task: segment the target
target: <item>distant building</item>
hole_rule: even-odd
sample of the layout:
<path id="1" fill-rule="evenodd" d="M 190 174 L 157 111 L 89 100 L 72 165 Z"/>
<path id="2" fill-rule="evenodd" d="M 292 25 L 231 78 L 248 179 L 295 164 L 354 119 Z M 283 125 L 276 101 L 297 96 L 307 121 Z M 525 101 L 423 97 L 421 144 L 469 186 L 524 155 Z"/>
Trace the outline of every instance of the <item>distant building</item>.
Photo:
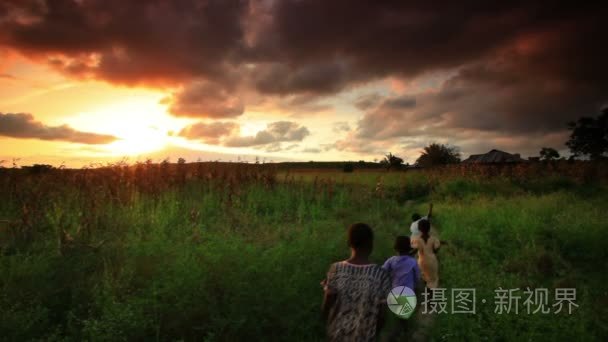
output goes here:
<path id="1" fill-rule="evenodd" d="M 515 163 L 526 162 L 526 160 L 520 157 L 520 154 L 512 154 L 499 150 L 493 149 L 487 153 L 483 154 L 472 155 L 468 158 L 462 161 L 464 163 Z"/>

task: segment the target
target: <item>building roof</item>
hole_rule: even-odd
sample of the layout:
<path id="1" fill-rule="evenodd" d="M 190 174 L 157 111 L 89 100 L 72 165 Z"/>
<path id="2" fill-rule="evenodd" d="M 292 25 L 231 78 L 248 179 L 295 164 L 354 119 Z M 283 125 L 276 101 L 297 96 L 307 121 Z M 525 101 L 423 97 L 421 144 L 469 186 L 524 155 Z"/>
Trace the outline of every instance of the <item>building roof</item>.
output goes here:
<path id="1" fill-rule="evenodd" d="M 463 161 L 463 163 L 511 163 L 523 162 L 527 161 L 521 158 L 519 154 L 512 154 L 499 150 L 493 149 L 487 153 L 481 154 L 472 155 L 468 158 Z"/>

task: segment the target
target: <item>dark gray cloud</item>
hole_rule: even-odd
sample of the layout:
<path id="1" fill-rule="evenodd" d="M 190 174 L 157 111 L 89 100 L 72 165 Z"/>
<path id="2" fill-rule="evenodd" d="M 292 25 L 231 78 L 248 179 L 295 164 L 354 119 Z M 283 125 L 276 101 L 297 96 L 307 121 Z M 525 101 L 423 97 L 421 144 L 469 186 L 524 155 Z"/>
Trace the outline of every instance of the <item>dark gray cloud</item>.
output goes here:
<path id="1" fill-rule="evenodd" d="M 357 99 L 354 105 L 365 113 L 353 135 L 356 139 L 396 139 L 413 136 L 455 136 L 459 133 L 521 136 L 526 134 L 547 135 L 564 131 L 561 123 L 582 115 L 594 114 L 598 105 L 608 102 L 608 52 L 600 38 L 608 36 L 608 7 L 600 2 L 573 3 L 532 1 L 464 1 L 445 3 L 397 1 L 303 0 L 268 1 L 264 0 L 148 1 L 97 0 L 10 0 L 0 2 L 0 45 L 40 61 L 48 61 L 54 68 L 74 77 L 93 78 L 121 84 L 183 87 L 170 100 L 172 112 L 177 115 L 216 118 L 235 118 L 244 112 L 249 93 L 294 107 L 313 103 L 309 108 L 321 111 L 324 104 L 316 100 L 386 77 L 409 80 L 434 72 L 444 72 L 456 75 L 431 92 L 380 99 L 372 95 Z M 260 132 L 260 136 L 236 139 L 232 144 L 243 145 L 275 140 L 273 134 Z"/>
<path id="2" fill-rule="evenodd" d="M 215 84 L 203 81 L 198 81 L 189 85 L 169 98 L 162 100 L 171 104 L 168 111 L 177 116 L 216 118 L 228 118 L 240 116 L 244 110 L 244 105 L 242 101 L 239 97 L 233 95 L 231 91 Z"/>
<path id="3" fill-rule="evenodd" d="M 219 144 L 222 138 L 238 133 L 239 125 L 232 122 L 212 122 L 210 123 L 200 122 L 184 127 L 179 133 L 180 136 L 193 140 L 198 140 L 208 144 Z"/>
<path id="4" fill-rule="evenodd" d="M 226 64 L 230 64 L 235 54 L 243 48 L 243 29 L 240 21 L 248 9 L 248 2 L 236 0 L 182 1 L 64 0 L 24 0 L 20 1 L 1 1 L 0 6 L 0 44 L 14 48 L 30 56 L 51 58 L 52 66 L 69 74 L 84 77 L 93 77 L 124 84 L 174 84 L 200 76 L 217 80 L 223 79 Z"/>
<path id="5" fill-rule="evenodd" d="M 225 143 L 226 146 L 235 147 L 248 147 L 252 146 L 265 145 L 282 142 L 301 141 L 310 134 L 308 129 L 294 122 L 286 121 L 281 121 L 268 124 L 266 129 L 259 132 L 252 136 L 237 136 L 229 138 Z"/>
<path id="6" fill-rule="evenodd" d="M 87 144 L 105 144 L 117 140 L 115 136 L 78 131 L 66 125 L 58 126 L 48 126 L 36 120 L 31 114 L 23 113 L 0 113 L 0 136 L 5 136 L 15 138 L 30 138 L 44 140 L 57 140 Z"/>
<path id="7" fill-rule="evenodd" d="M 378 106 L 368 111 L 358 123 L 357 134 L 358 138 L 379 139 L 392 138 L 412 135 L 445 134 L 453 135 L 458 130 L 473 132 L 492 132 L 515 135 L 522 134 L 548 134 L 565 130 L 566 123 L 581 116 L 596 114 L 608 98 L 601 86 L 592 87 L 587 80 L 576 82 L 565 82 L 561 75 L 548 76 L 540 72 L 531 64 L 531 70 L 519 70 L 518 60 L 529 57 L 517 55 L 510 51 L 510 61 L 490 61 L 476 64 L 462 68 L 457 74 L 445 81 L 438 90 L 412 95 L 388 97 Z M 539 60 L 539 69 L 543 61 Z"/>
<path id="8" fill-rule="evenodd" d="M 376 106 L 380 103 L 382 99 L 381 95 L 377 93 L 372 93 L 374 94 L 367 94 L 360 96 L 355 100 L 354 104 L 356 108 L 363 111 L 368 110 Z"/>
<path id="9" fill-rule="evenodd" d="M 548 29 L 544 31 L 528 35 L 499 50 L 482 60 L 462 67 L 436 90 L 410 95 L 416 101 L 410 101 L 399 96 L 385 98 L 380 105 L 367 111 L 358 123 L 355 138 L 365 140 L 399 139 L 405 137 L 437 138 L 448 137 L 455 143 L 464 145 L 464 150 L 490 144 L 512 148 L 535 150 L 543 146 L 553 146 L 561 148 L 566 140 L 566 123 L 584 115 L 595 115 L 608 99 L 608 84 L 600 79 L 598 75 L 608 76 L 607 68 L 596 63 L 593 72 L 576 52 L 564 50 L 564 46 L 578 47 L 586 45 L 584 39 L 566 31 Z M 556 59 L 555 55 L 567 55 L 568 59 Z M 577 59 L 576 68 L 568 65 Z M 576 27 L 583 31 L 584 23 Z M 556 137 L 561 137 L 564 141 L 558 142 Z M 597 54 L 607 54 L 598 50 Z"/>
<path id="10" fill-rule="evenodd" d="M 278 63 L 264 64 L 258 65 L 254 70 L 252 77 L 255 87 L 259 91 L 263 93 L 283 95 L 298 94 L 328 94 L 336 93 L 340 91 L 353 81 L 348 68 L 345 64 L 338 62 L 320 62 L 318 63 L 300 66 L 291 66 L 287 64 Z"/>
<path id="11" fill-rule="evenodd" d="M 304 1 L 224 0 L 170 2 L 158 0 L 139 1 L 105 0 L 21 0 L 0 3 L 0 44 L 16 49 L 28 55 L 52 58 L 54 66 L 70 74 L 95 77 L 119 83 L 134 84 L 184 83 L 198 77 L 223 84 L 228 70 L 244 66 L 251 67 L 254 82 L 261 92 L 284 94 L 303 92 L 322 93 L 339 91 L 350 83 L 396 75 L 410 78 L 427 71 L 456 68 L 471 62 L 484 59 L 490 54 L 528 35 L 553 30 L 576 38 L 573 44 L 563 44 L 559 48 L 579 66 L 585 61 L 595 65 L 604 64 L 603 54 L 592 54 L 602 49 L 596 40 L 605 30 L 602 20 L 607 9 L 599 3 L 571 4 L 522 1 L 496 2 L 465 1 L 452 4 L 428 4 L 416 2 L 333 1 L 313 0 Z M 562 71 L 568 59 L 561 56 L 548 62 Z M 572 75 L 586 75 L 585 71 L 570 67 Z"/>
<path id="12" fill-rule="evenodd" d="M 362 152 L 371 151 L 377 152 L 385 146 L 398 145 L 405 139 L 416 138 L 414 142 L 407 143 L 408 149 L 417 144 L 421 146 L 439 140 L 443 143 L 450 143 L 460 146 L 465 154 L 484 152 L 492 148 L 500 148 L 529 155 L 536 155 L 542 146 L 551 146 L 563 150 L 567 135 L 566 123 L 578 117 L 598 113 L 606 98 L 604 94 L 587 86 L 567 84 L 556 79 L 536 78 L 529 73 L 524 77 L 505 64 L 496 65 L 479 64 L 464 69 L 444 83 L 437 91 L 416 94 L 416 106 L 398 109 L 388 104 L 401 102 L 398 96 L 385 99 L 379 106 L 367 112 L 359 121 L 353 135 L 336 143 L 337 149 Z"/>
<path id="13" fill-rule="evenodd" d="M 399 74 L 411 77 L 429 70 L 453 68 L 481 58 L 528 32 L 558 26 L 569 20 L 585 20 L 601 18 L 591 5 L 581 6 L 527 2 L 510 2 L 506 3 L 467 1 L 450 4 L 442 4 L 413 2 L 331 1 L 279 1 L 274 12 L 273 22 L 267 29 L 267 36 L 276 40 L 274 53 L 293 64 L 307 64 L 327 60 L 328 56 L 338 56 L 352 66 L 351 78 L 366 75 L 372 77 Z"/>
<path id="14" fill-rule="evenodd" d="M 416 123 L 415 119 L 412 115 L 412 110 L 416 105 L 416 100 L 410 95 L 404 95 L 400 96 L 388 97 L 381 101 L 379 105 L 367 112 L 357 124 L 356 135 L 357 138 L 372 139 L 381 139 L 392 138 L 401 135 L 407 134 L 409 129 L 415 128 Z M 403 127 L 403 131 L 399 130 Z"/>
<path id="15" fill-rule="evenodd" d="M 383 102 L 382 107 L 386 109 L 405 110 L 413 108 L 416 106 L 416 101 L 415 97 L 411 96 L 400 96 L 396 97 L 388 98 Z"/>
<path id="16" fill-rule="evenodd" d="M 303 113 L 308 114 L 312 114 L 329 110 L 333 107 L 323 101 L 327 97 L 322 97 L 310 93 L 308 94 L 301 94 L 286 96 L 278 100 L 272 98 L 274 107 L 279 103 L 278 107 L 295 115 Z"/>
<path id="17" fill-rule="evenodd" d="M 333 112 L 334 108 L 331 97 L 323 97 L 311 94 L 300 94 L 280 96 L 278 97 L 256 93 L 248 92 L 247 103 L 247 108 L 251 109 L 255 112 L 270 112 L 287 113 L 285 115 L 291 118 L 308 117 L 315 115 L 327 114 Z"/>

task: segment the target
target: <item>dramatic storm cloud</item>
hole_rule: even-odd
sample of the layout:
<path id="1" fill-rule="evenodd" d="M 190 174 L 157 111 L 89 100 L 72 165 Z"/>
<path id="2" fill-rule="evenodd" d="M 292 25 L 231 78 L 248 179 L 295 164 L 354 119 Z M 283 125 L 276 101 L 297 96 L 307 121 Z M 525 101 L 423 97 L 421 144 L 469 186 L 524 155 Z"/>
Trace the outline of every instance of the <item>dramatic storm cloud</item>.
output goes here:
<path id="1" fill-rule="evenodd" d="M 284 116 L 325 113 L 329 107 L 353 109 L 336 117 L 327 117 L 328 123 L 344 122 L 332 130 L 336 135 L 331 143 L 337 150 L 374 154 L 395 146 L 412 147 L 425 141 L 446 140 L 472 151 L 483 146 L 473 135 L 503 147 L 525 146 L 526 136 L 537 145 L 563 143 L 565 123 L 583 115 L 593 115 L 608 103 L 608 51 L 602 38 L 607 36 L 608 6 L 593 2 L 571 4 L 523 1 L 506 2 L 464 1 L 438 4 L 409 1 L 291 0 L 128 1 L 116 0 L 12 0 L 0 2 L 0 45 L 77 79 L 90 78 L 117 84 L 172 89 L 164 101 L 173 116 L 238 120 L 250 109 L 282 111 Z M 235 136 L 224 123 L 186 127 L 181 136 L 216 143 L 237 147 L 267 145 L 283 141 L 300 141 L 309 134 L 307 128 L 279 122 L 250 137 Z M 394 81 L 403 85 L 402 89 L 360 89 Z M 415 81 L 439 74 L 439 79 L 422 87 Z M 317 146 L 307 146 L 308 151 L 324 150 L 329 141 L 317 141 Z"/>
<path id="2" fill-rule="evenodd" d="M 214 85 L 207 82 L 194 82 L 178 93 L 174 94 L 172 98 L 165 99 L 165 101 L 171 103 L 170 112 L 178 116 L 217 118 L 232 117 L 240 116 L 244 110 L 243 102 L 237 97 L 231 94 L 232 93 L 218 85 Z"/>
<path id="3" fill-rule="evenodd" d="M 47 126 L 40 122 L 36 121 L 31 114 L 21 113 L 0 113 L 0 136 L 6 136 L 14 138 L 31 138 L 43 140 L 57 140 L 88 144 L 105 144 L 116 140 L 115 136 L 103 135 L 78 131 L 66 125 L 58 126 Z"/>
<path id="4" fill-rule="evenodd" d="M 242 17 L 248 6 L 244 1 L 144 1 L 98 0 L 87 1 L 67 0 L 40 1 L 36 0 L 0 2 L 0 43 L 17 49 L 33 57 L 46 58 L 55 67 L 67 73 L 79 76 L 101 78 L 112 82 L 128 84 L 163 83 L 175 83 L 200 75 L 213 79 L 222 79 L 225 74 L 224 65 L 234 59 L 233 54 L 243 49 L 242 42 L 243 32 L 241 24 Z"/>

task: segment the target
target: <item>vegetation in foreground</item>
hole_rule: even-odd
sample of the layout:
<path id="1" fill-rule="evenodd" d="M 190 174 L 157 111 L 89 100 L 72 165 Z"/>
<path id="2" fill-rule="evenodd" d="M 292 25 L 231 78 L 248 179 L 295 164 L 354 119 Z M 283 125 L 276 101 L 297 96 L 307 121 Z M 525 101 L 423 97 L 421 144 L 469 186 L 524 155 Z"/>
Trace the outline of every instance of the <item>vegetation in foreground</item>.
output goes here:
<path id="1" fill-rule="evenodd" d="M 7 169 L 1 170 L 0 235 L 0 330 L 5 340 L 234 340 L 247 337 L 268 340 L 323 340 L 324 326 L 319 310 L 322 293 L 319 284 L 331 262 L 347 257 L 345 227 L 356 221 L 368 222 L 377 231 L 374 258 L 378 263 L 393 254 L 391 247 L 395 235 L 407 233 L 412 212 L 423 211 L 428 201 L 435 203 L 434 225 L 446 244 L 440 253 L 440 286 L 476 288 L 478 298 L 493 299 L 495 288 L 539 288 L 576 287 L 578 308 L 571 314 L 495 314 L 493 304 L 478 305 L 477 315 L 440 314 L 431 334 L 436 340 L 605 340 L 608 335 L 607 317 L 608 297 L 604 274 L 608 271 L 606 244 L 608 197 L 603 164 L 538 164 L 535 169 L 454 168 L 411 172 L 277 172 L 268 166 L 209 164 L 117 166 L 92 170 L 49 170 L 36 174 Z"/>

